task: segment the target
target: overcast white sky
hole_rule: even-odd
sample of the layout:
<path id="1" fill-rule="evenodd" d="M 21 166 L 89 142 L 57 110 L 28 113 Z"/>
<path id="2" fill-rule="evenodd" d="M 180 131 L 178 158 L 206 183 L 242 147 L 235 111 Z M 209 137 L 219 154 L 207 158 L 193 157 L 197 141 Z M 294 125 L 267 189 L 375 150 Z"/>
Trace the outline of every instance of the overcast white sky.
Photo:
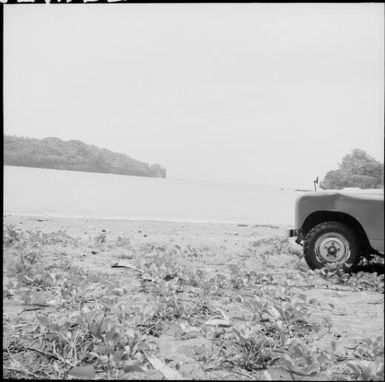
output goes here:
<path id="1" fill-rule="evenodd" d="M 42 138 L 52 136 L 67 140 L 76 139 L 128 155 L 136 159 L 165 166 L 169 178 L 196 179 L 294 187 L 312 188 L 315 177 L 337 167 L 343 156 L 355 148 L 361 148 L 383 162 L 384 149 L 384 4 L 150 4 L 28 5 L 20 6 L 4 5 L 4 134 Z"/>

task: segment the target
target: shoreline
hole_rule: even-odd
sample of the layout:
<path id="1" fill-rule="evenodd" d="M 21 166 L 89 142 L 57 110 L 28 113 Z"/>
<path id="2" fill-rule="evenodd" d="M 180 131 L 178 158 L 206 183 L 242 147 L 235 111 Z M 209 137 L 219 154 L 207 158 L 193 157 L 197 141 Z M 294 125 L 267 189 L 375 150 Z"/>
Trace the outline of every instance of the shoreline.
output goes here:
<path id="1" fill-rule="evenodd" d="M 10 226 L 17 231 L 26 232 L 40 232 L 46 234 L 50 234 L 60 231 L 65 231 L 68 235 L 86 240 L 94 240 L 100 234 L 106 235 L 108 241 L 112 243 L 120 237 L 127 237 L 133 245 L 139 247 L 153 243 L 174 243 L 181 246 L 201 247 L 206 246 L 213 249 L 218 257 L 223 258 L 223 247 L 225 246 L 231 253 L 243 251 L 256 241 L 270 239 L 274 237 L 287 238 L 287 230 L 284 226 L 264 225 L 254 225 L 223 223 L 205 223 L 140 220 L 118 220 L 106 219 L 57 217 L 47 216 L 3 215 L 3 227 Z"/>
<path id="2" fill-rule="evenodd" d="M 183 224 L 216 225 L 227 225 L 243 227 L 256 227 L 254 228 L 264 227 L 276 229 L 288 229 L 293 227 L 287 224 L 264 224 L 245 222 L 241 220 L 238 221 L 234 220 L 230 221 L 218 220 L 210 220 L 166 218 L 152 218 L 130 217 L 110 216 L 112 217 L 104 216 L 93 216 L 69 215 L 38 213 L 15 213 L 3 212 L 3 220 L 6 218 L 11 217 L 38 219 L 51 219 L 52 221 L 56 219 L 63 220 L 71 219 L 93 221 L 106 221 L 144 223 L 170 223 Z"/>

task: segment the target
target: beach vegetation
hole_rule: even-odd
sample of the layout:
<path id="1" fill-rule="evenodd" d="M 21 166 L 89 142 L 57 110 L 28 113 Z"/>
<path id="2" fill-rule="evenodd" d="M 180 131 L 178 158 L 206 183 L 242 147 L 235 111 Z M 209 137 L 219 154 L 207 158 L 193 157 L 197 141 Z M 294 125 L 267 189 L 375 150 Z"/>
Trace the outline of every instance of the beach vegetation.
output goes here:
<path id="1" fill-rule="evenodd" d="M 215 261 L 215 252 L 209 247 L 159 243 L 155 242 L 138 245 L 125 237 L 103 232 L 87 240 L 92 245 L 100 245 L 99 251 L 129 250 L 135 254 L 128 265 L 103 271 L 80 265 L 74 259 L 86 242 L 62 230 L 52 232 L 26 231 L 5 225 L 3 232 L 3 248 L 6 258 L 4 268 L 3 361 L 5 378 L 62 379 L 122 379 L 159 378 L 174 379 L 200 376 L 215 379 L 216 372 L 222 371 L 242 379 L 273 379 L 277 370 L 293 379 L 316 378 L 331 380 L 384 380 L 383 338 L 377 335 L 361 338 L 349 347 L 338 344 L 332 333 L 336 334 L 332 321 L 324 312 L 335 309 L 318 299 L 306 294 L 326 285 L 328 289 L 349 288 L 383 293 L 383 275 L 360 273 L 352 274 L 340 269 L 309 270 L 298 255 L 289 251 L 290 243 L 281 236 L 251 242 L 237 261 L 213 272 L 201 264 L 202 257 Z M 183 344 L 197 344 L 187 361 L 171 361 L 170 357 L 181 357 L 181 350 L 171 353 L 164 350 Z M 273 268 L 278 260 L 287 262 L 285 267 Z M 20 309 L 10 318 L 10 307 Z"/>

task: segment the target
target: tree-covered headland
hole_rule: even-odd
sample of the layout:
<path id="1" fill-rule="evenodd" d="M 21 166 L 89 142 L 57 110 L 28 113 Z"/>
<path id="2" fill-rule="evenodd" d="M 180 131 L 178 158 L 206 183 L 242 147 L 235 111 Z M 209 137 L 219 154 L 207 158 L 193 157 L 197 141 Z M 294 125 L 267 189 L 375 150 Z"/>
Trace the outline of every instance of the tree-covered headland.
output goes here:
<path id="1" fill-rule="evenodd" d="M 131 158 L 125 154 L 117 153 L 75 140 L 64 141 L 53 137 L 42 139 L 28 138 L 4 135 L 4 165 L 33 167 L 66 170 L 94 172 L 153 177 L 166 177 L 166 169 L 157 164 L 148 164 Z"/>

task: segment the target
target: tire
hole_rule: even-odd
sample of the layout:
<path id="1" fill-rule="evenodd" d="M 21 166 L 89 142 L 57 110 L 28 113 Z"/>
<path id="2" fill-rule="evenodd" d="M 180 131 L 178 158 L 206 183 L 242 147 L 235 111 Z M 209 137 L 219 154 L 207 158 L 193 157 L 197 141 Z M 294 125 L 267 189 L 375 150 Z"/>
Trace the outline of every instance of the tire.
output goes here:
<path id="1" fill-rule="evenodd" d="M 304 256 L 305 260 L 311 269 L 319 269 L 329 265 L 335 265 L 350 264 L 354 268 L 357 264 L 360 258 L 359 247 L 354 231 L 349 227 L 342 223 L 331 221 L 327 221 L 319 224 L 312 228 L 306 235 L 304 239 Z"/>

